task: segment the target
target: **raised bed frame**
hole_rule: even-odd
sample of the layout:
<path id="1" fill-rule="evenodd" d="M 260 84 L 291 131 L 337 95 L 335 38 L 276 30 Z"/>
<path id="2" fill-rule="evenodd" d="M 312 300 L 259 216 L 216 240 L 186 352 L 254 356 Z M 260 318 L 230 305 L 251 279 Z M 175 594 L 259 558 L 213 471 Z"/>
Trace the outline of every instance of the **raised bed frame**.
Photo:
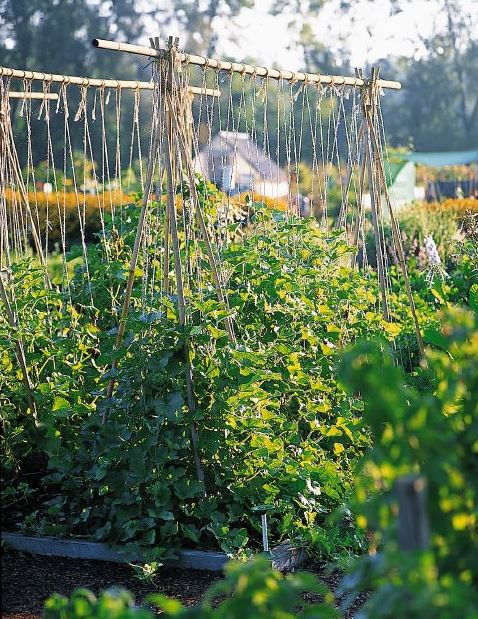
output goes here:
<path id="1" fill-rule="evenodd" d="M 76 559 L 106 561 L 120 563 L 141 562 L 141 556 L 121 552 L 120 548 L 115 549 L 104 543 L 81 540 L 31 536 L 19 533 L 1 532 L 2 539 L 7 545 L 16 550 L 46 556 L 55 556 Z M 175 559 L 166 559 L 166 565 L 184 569 L 192 569 L 217 572 L 221 572 L 228 559 L 225 553 L 211 551 L 189 550 L 179 550 Z M 281 571 L 292 571 L 304 562 L 307 557 L 305 550 L 295 548 L 289 544 L 284 543 L 271 550 L 271 559 L 272 567 Z"/>

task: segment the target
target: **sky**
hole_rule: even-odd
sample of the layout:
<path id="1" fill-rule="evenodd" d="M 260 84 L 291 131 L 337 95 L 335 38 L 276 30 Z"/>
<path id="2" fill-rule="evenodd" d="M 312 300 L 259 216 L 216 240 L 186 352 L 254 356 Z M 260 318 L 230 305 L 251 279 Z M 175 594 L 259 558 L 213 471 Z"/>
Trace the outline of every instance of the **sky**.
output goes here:
<path id="1" fill-rule="evenodd" d="M 339 0 L 330 0 L 321 11 L 320 22 L 313 28 L 321 41 L 330 41 L 330 47 L 337 48 L 337 39 L 345 34 L 350 48 L 352 65 L 360 67 L 384 57 L 396 55 L 416 56 L 424 52 L 419 40 L 419 35 L 428 35 L 435 25 L 439 28 L 444 25 L 444 18 L 438 11 L 439 3 L 432 0 L 411 0 L 401 13 L 389 17 L 389 0 L 354 0 L 350 14 L 345 18 L 337 19 Z M 262 57 L 264 62 L 269 64 L 279 62 L 283 64 L 290 63 L 292 69 L 300 68 L 294 65 L 301 60 L 298 54 L 284 49 L 288 38 L 288 23 L 291 17 L 286 15 L 275 17 L 268 15 L 269 0 L 261 0 L 254 8 L 243 12 L 239 19 L 241 26 L 241 36 L 240 47 L 251 50 L 251 55 Z M 475 1 L 477 11 L 478 13 L 478 2 Z"/>
<path id="2" fill-rule="evenodd" d="M 339 36 L 346 36 L 350 50 L 352 66 L 363 67 L 379 59 L 397 55 L 413 56 L 417 58 L 425 52 L 420 42 L 420 35 L 429 35 L 435 27 L 439 29 L 445 25 L 444 18 L 438 9 L 440 3 L 435 0 L 410 0 L 402 4 L 405 10 L 390 17 L 390 0 L 352 0 L 352 9 L 346 17 L 338 18 L 340 0 L 329 0 L 320 13 L 320 19 L 315 18 L 314 30 L 321 41 L 327 42 L 332 49 L 338 49 Z M 293 16 L 285 14 L 273 17 L 269 12 L 272 0 L 256 0 L 254 8 L 244 10 L 236 19 L 236 40 L 220 40 L 218 55 L 232 56 L 238 61 L 243 60 L 245 55 L 264 65 L 296 70 L 302 68 L 300 54 L 292 49 L 287 49 L 291 36 L 289 24 Z M 478 13 L 478 0 L 460 0 L 462 5 Z"/>

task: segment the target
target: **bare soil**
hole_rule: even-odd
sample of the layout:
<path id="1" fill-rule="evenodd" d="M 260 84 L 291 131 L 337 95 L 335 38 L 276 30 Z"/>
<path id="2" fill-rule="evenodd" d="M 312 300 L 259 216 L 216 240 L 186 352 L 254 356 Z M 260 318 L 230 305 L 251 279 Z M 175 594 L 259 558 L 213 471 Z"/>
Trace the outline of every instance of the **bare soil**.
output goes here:
<path id="1" fill-rule="evenodd" d="M 148 594 L 158 592 L 180 600 L 186 605 L 190 606 L 198 603 L 211 584 L 221 578 L 221 574 L 203 571 L 172 568 L 161 568 L 158 576 L 154 583 L 148 583 L 138 580 L 130 566 L 109 562 L 38 556 L 7 549 L 2 554 L 2 618 L 7 619 L 40 619 L 45 600 L 55 592 L 67 596 L 79 587 L 91 589 L 96 595 L 102 590 L 115 586 L 126 588 L 134 594 L 137 603 L 141 603 Z M 338 583 L 339 575 L 325 575 L 320 566 L 310 565 L 305 568 L 313 572 L 333 590 Z M 307 595 L 308 599 L 313 602 L 313 596 Z"/>

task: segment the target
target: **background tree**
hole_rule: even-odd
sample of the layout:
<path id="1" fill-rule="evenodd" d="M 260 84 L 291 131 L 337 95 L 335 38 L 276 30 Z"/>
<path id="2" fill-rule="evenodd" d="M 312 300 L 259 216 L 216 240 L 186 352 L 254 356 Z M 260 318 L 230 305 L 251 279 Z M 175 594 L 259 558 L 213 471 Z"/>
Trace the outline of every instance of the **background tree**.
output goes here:
<path id="1" fill-rule="evenodd" d="M 104 0 L 94 3 L 84 0 L 31 0 L 27 1 L 9 0 L 0 0 L 0 62 L 3 66 L 24 67 L 34 70 L 48 70 L 65 74 L 86 75 L 100 74 L 117 67 L 119 62 L 122 71 L 127 71 L 130 75 L 135 69 L 135 64 L 128 55 L 100 54 L 91 47 L 91 39 L 95 37 L 106 38 L 113 35 L 116 39 L 137 41 L 143 33 L 143 23 L 138 12 L 134 0 L 116 0 L 112 2 Z"/>
<path id="2" fill-rule="evenodd" d="M 441 0 L 440 10 L 445 19 L 445 29 L 434 30 L 430 36 L 421 38 L 422 52 L 420 58 L 399 58 L 392 61 L 381 61 L 383 74 L 393 75 L 402 81 L 403 88 L 400 94 L 394 93 L 393 97 L 386 97 L 383 106 L 386 125 L 391 142 L 395 145 L 411 144 L 418 150 L 448 150 L 474 148 L 478 143 L 478 90 L 476 86 L 478 78 L 478 43 L 475 36 L 478 26 L 478 14 L 466 9 L 465 3 L 454 0 Z M 392 4 L 393 10 L 400 10 L 409 0 L 397 1 Z"/>
<path id="3" fill-rule="evenodd" d="M 133 0 L 116 0 L 112 2 L 104 0 L 94 3 L 87 0 L 0 0 L 0 66 L 92 77 L 109 77 L 123 79 L 138 79 L 142 60 L 131 55 L 97 50 L 91 46 L 91 39 L 95 37 L 135 41 L 142 38 L 144 24 Z M 36 122 L 34 128 L 39 138 L 32 141 L 33 159 L 36 165 L 46 158 L 46 143 L 44 122 Z M 131 92 L 124 92 L 122 99 L 124 130 L 125 135 L 131 132 L 130 120 L 132 113 L 133 98 Z M 15 113 L 19 103 L 15 99 L 12 103 L 12 116 L 18 143 L 26 143 L 24 121 Z M 73 145 L 81 149 L 83 128 L 80 123 L 72 122 L 70 127 Z M 53 132 L 54 151 L 60 156 L 63 146 L 63 135 L 61 131 Z M 95 151 L 101 153 L 99 125 L 92 127 L 92 140 Z M 114 112 L 112 106 L 106 110 L 107 130 L 114 130 Z M 69 98 L 73 110 L 78 103 L 78 89 L 72 89 Z M 23 166 L 26 162 L 26 149 L 19 149 L 19 155 Z M 123 157 L 127 157 L 128 143 L 122 143 Z"/>
<path id="4" fill-rule="evenodd" d="M 215 55 L 219 40 L 230 37 L 234 32 L 234 20 L 244 8 L 251 8 L 255 5 L 253 0 L 177 0 L 166 4 L 155 12 L 162 30 L 176 22 L 183 34 L 181 46 L 193 53 L 209 56 Z"/>

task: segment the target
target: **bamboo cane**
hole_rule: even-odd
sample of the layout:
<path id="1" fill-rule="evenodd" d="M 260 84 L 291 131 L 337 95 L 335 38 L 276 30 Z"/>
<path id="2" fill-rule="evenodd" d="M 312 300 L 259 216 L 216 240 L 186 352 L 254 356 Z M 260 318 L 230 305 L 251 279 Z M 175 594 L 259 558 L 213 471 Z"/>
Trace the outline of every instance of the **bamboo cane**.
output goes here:
<path id="1" fill-rule="evenodd" d="M 390 216 L 392 229 L 392 236 L 400 267 L 404 280 L 405 288 L 413 319 L 416 337 L 421 356 L 424 357 L 424 344 L 420 329 L 414 300 L 411 288 L 403 247 L 402 240 L 398 224 L 391 202 L 390 196 L 388 191 L 383 163 L 380 157 L 377 157 L 379 176 L 383 192 Z M 372 139 L 372 143 L 376 153 L 380 153 L 380 148 L 374 125 L 369 122 L 369 128 Z"/>
<path id="2" fill-rule="evenodd" d="M 165 138 L 165 158 L 167 177 L 167 207 L 169 211 L 169 216 L 171 237 L 178 302 L 178 309 L 179 323 L 183 330 L 186 325 L 186 308 L 178 232 L 177 225 L 173 169 L 173 156 L 171 139 L 175 134 L 170 104 L 165 110 L 166 119 Z M 196 406 L 195 402 L 189 346 L 186 338 L 184 343 L 185 363 L 185 373 L 188 409 L 190 413 L 194 413 Z M 204 484 L 205 478 L 199 452 L 197 427 L 195 421 L 191 421 L 190 426 L 192 447 L 198 480 Z M 172 38 L 169 39 L 169 57 L 166 69 L 168 72 L 166 84 L 170 94 L 172 90 L 172 76 L 174 68 L 174 55 L 175 51 L 173 47 Z"/>
<path id="3" fill-rule="evenodd" d="M 374 161 L 374 155 L 369 134 L 370 130 L 370 125 L 373 125 L 373 117 L 375 101 L 375 95 L 378 77 L 378 69 L 374 67 L 372 70 L 372 76 L 366 86 L 362 91 L 362 108 L 365 121 L 364 139 L 365 141 L 365 156 L 371 203 L 371 213 L 376 249 L 377 267 L 381 297 L 382 314 L 386 321 L 390 321 L 390 316 L 387 297 L 387 289 L 385 275 L 385 262 L 379 226 L 379 215 L 380 209 L 379 200 L 379 196 L 375 182 Z M 356 75 L 361 76 L 361 71 L 356 70 Z"/>
<path id="4" fill-rule="evenodd" d="M 214 69 L 269 78 L 314 84 L 325 84 L 357 86 L 363 86 L 367 83 L 362 78 L 342 76 L 314 74 L 269 68 L 247 64 L 226 61 L 178 52 L 176 56 L 177 61 L 183 64 L 201 66 Z M 129 44 L 100 39 L 93 39 L 92 44 L 97 48 L 131 53 L 159 59 L 168 55 L 166 50 L 148 48 L 148 47 Z M 377 85 L 382 88 L 401 89 L 401 84 L 395 81 L 378 80 Z"/>
<path id="5" fill-rule="evenodd" d="M 195 212 L 208 257 L 218 300 L 221 304 L 225 305 L 226 303 L 219 274 L 217 265 L 206 224 L 203 216 L 195 181 L 194 173 L 191 159 L 191 155 L 188 151 L 184 138 L 184 134 L 176 116 L 173 110 L 175 109 L 170 95 L 168 101 L 173 124 L 176 135 L 178 139 L 180 151 L 183 158 L 189 182 L 191 195 L 195 208 Z M 225 317 L 224 322 L 226 331 L 231 342 L 235 340 L 233 327 L 229 317 Z"/>
<path id="6" fill-rule="evenodd" d="M 33 388 L 30 379 L 22 340 L 20 336 L 17 336 L 18 331 L 18 327 L 16 319 L 11 307 L 7 292 L 4 285 L 2 275 L 0 272 L 0 296 L 2 299 L 5 309 L 7 320 L 12 330 L 15 341 L 15 351 L 22 375 L 22 381 L 25 388 L 28 405 L 36 426 L 37 424 L 37 412 L 35 402 L 33 396 Z"/>
<path id="7" fill-rule="evenodd" d="M 115 343 L 115 350 L 118 350 L 123 340 L 131 299 L 135 274 L 144 227 L 145 220 L 156 160 L 156 156 L 159 146 L 160 139 L 159 130 L 159 123 L 156 123 L 152 143 L 152 148 L 148 164 L 141 209 L 130 263 L 129 271 L 124 300 Z M 111 398 L 115 382 L 114 377 L 111 377 L 107 389 L 107 397 Z M 114 370 L 117 366 L 117 359 L 113 359 L 111 369 Z M 102 417 L 102 423 L 104 424 L 106 420 L 106 409 Z"/>
<path id="8" fill-rule="evenodd" d="M 129 80 L 99 79 L 48 73 L 14 69 L 5 67 L 0 67 L 0 76 L 47 82 L 52 82 L 66 84 L 73 84 L 83 86 L 129 89 L 153 90 L 154 86 L 153 82 Z M 220 90 L 190 86 L 188 91 L 193 94 L 216 97 L 220 96 Z"/>
<path id="9" fill-rule="evenodd" d="M 365 179 L 365 175 L 367 167 L 366 160 L 366 150 L 364 150 L 363 156 L 363 160 L 360 166 L 360 175 L 358 187 L 357 214 L 357 219 L 353 235 L 352 246 L 356 248 L 357 252 L 352 253 L 350 267 L 355 270 L 356 265 L 359 240 L 360 231 L 363 226 L 364 209 L 363 206 L 363 198 Z"/>
<path id="10" fill-rule="evenodd" d="M 169 292 L 169 278 L 170 256 L 170 217 L 169 210 L 170 209 L 166 208 L 165 216 L 164 229 L 164 256 L 163 279 L 163 289 L 166 296 Z"/>
<path id="11" fill-rule="evenodd" d="M 368 125 L 365 131 L 366 147 L 367 151 L 366 158 L 366 163 L 368 175 L 368 180 L 371 203 L 371 213 L 376 249 L 377 267 L 381 297 L 382 312 L 384 320 L 390 322 L 390 315 L 388 306 L 387 293 L 385 274 L 385 268 L 382 244 L 382 240 L 380 234 L 378 218 L 379 207 L 378 203 L 379 197 L 378 197 L 373 166 L 373 155 L 369 138 L 369 128 Z"/>
<path id="12" fill-rule="evenodd" d="M 30 92 L 13 91 L 9 91 L 8 96 L 15 99 L 31 99 L 54 100 L 58 100 L 58 94 L 54 93 Z"/>

